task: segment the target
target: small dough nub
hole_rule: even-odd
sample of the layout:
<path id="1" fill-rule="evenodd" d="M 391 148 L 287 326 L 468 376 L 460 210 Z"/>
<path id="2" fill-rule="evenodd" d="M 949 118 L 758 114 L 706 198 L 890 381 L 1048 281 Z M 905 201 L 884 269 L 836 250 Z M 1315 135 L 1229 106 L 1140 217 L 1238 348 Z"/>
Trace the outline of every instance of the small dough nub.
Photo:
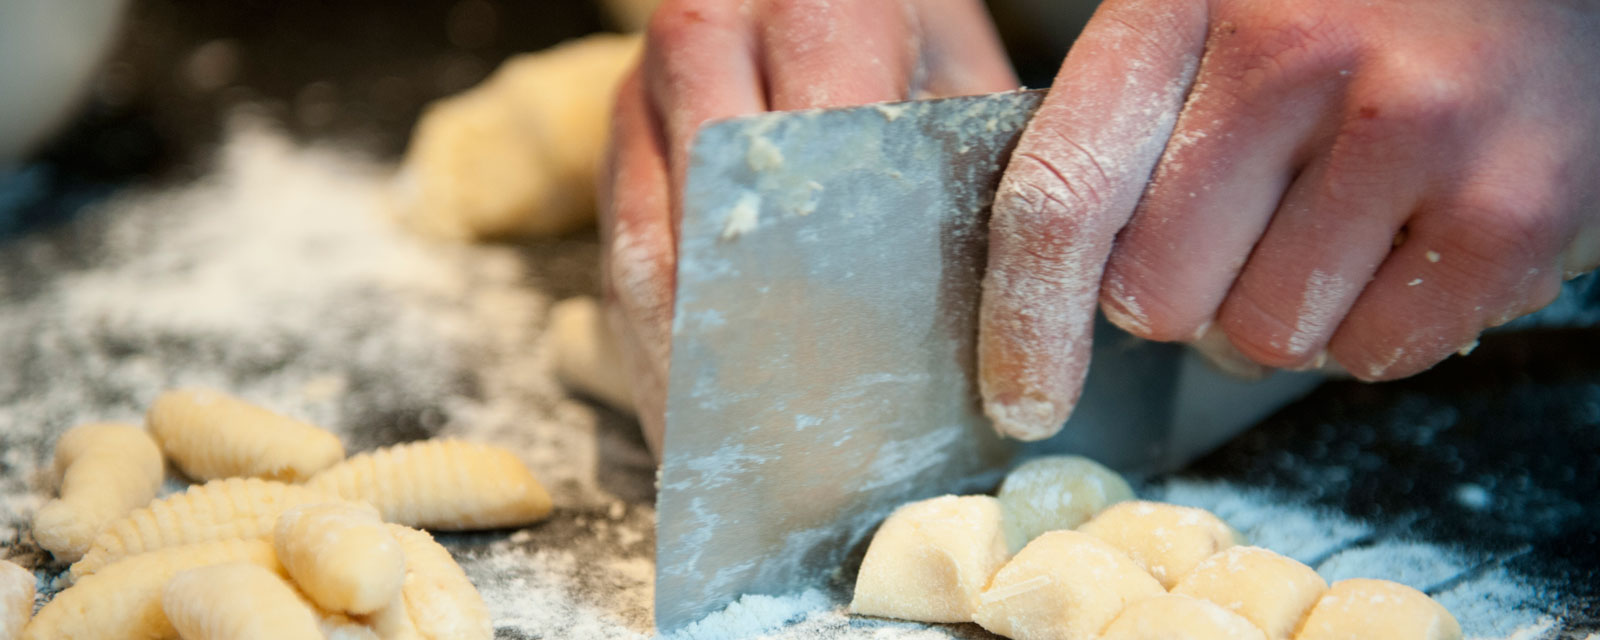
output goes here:
<path id="1" fill-rule="evenodd" d="M 412 624 L 409 628 L 426 640 L 493 640 L 494 630 L 488 609 L 479 593 L 449 552 L 425 532 L 393 524 L 388 527 L 404 549 L 406 560 L 406 576 L 402 592 L 402 598 Z M 373 617 L 381 619 L 386 612 L 381 610 Z"/>
<path id="2" fill-rule="evenodd" d="M 98 533 L 112 521 L 151 501 L 160 489 L 164 473 L 164 462 L 156 441 L 142 428 L 127 424 L 93 423 L 74 427 L 63 434 L 55 445 L 54 466 L 61 479 L 59 497 L 43 505 L 35 515 L 32 528 L 35 540 L 58 560 L 74 563 L 83 556 Z"/>
<path id="3" fill-rule="evenodd" d="M 1215 554 L 1198 565 L 1172 588 L 1173 593 L 1211 601 L 1250 620 L 1271 640 L 1286 640 L 1290 638 L 1306 613 L 1327 588 L 1327 583 L 1315 570 L 1292 559 L 1263 548 L 1248 546 L 1235 546 Z"/>
<path id="4" fill-rule="evenodd" d="M 228 563 L 186 570 L 178 573 L 165 585 L 162 596 L 162 609 L 179 636 L 185 640 L 324 640 L 315 613 L 291 586 L 271 571 L 258 565 L 246 563 Z"/>
<path id="5" fill-rule="evenodd" d="M 1462 631 L 1458 623 L 1446 608 L 1422 592 L 1408 586 L 1384 580 L 1364 579 L 1348 579 L 1334 583 L 1314 605 L 1294 640 L 1461 640 Z"/>
<path id="6" fill-rule="evenodd" d="M 1047 532 L 1034 539 L 996 573 L 987 589 L 982 593 L 974 622 L 994 633 L 1018 640 L 1092 640 L 1129 604 L 1166 593 L 1159 582 L 1121 551 L 1100 539 L 1076 531 L 1060 530 Z"/>
<path id="7" fill-rule="evenodd" d="M 1031 460 L 1010 472 L 999 489 L 998 498 L 1005 508 L 1009 545 L 1014 552 L 1045 531 L 1074 529 L 1108 506 L 1134 497 L 1132 489 L 1119 474 L 1094 461 L 1078 456 L 1048 456 Z"/>
<path id="8" fill-rule="evenodd" d="M 987 496 L 955 496 L 947 495 L 902 505 L 889 516 L 872 539 L 859 572 L 850 609 L 853 613 L 928 622 L 968 622 L 976 611 L 981 591 L 1009 556 L 1003 525 L 1003 512 L 997 499 Z"/>
<path id="9" fill-rule="evenodd" d="M 633 415 L 635 411 L 630 382 L 620 350 L 606 321 L 604 311 L 596 299 L 585 296 L 563 300 L 550 309 L 548 335 L 554 346 L 554 374 L 563 385 L 602 401 L 614 409 Z"/>
<path id="10" fill-rule="evenodd" d="M 190 478 L 201 482 L 228 477 L 254 477 L 291 482 L 299 482 L 344 458 L 343 446 L 335 435 L 316 426 L 284 416 L 221 392 L 201 389 L 179 389 L 162 393 L 151 405 L 146 417 L 151 433 L 177 468 Z"/>
<path id="11" fill-rule="evenodd" d="M 33 572 L 9 561 L 0 560 L 0 640 L 11 640 L 19 637 L 33 612 L 37 581 Z"/>
<path id="12" fill-rule="evenodd" d="M 1264 634 L 1246 619 L 1211 602 L 1174 594 L 1167 594 L 1133 603 L 1123 610 L 1100 635 L 1099 640 L 1265 640 Z"/>
<path id="13" fill-rule="evenodd" d="M 552 499 L 525 464 L 511 452 L 503 448 L 448 439 L 408 443 L 359 454 L 316 475 L 305 486 L 376 506 L 386 522 L 436 530 L 460 530 L 522 526 L 542 519 L 552 510 Z"/>
<path id="14" fill-rule="evenodd" d="M 1235 545 L 1239 536 L 1230 526 L 1213 514 L 1202 509 L 1147 501 L 1128 501 L 1111 506 L 1080 527 L 1079 531 L 1099 538 L 1122 550 L 1161 582 L 1164 588 L 1171 589 L 1180 579 L 1201 562 L 1219 551 Z"/>
<path id="15" fill-rule="evenodd" d="M 341 501 L 300 505 L 286 510 L 278 519 L 273 538 L 278 557 L 301 590 L 321 609 L 364 616 L 386 605 L 399 595 L 405 574 L 405 563 L 402 549 L 374 508 L 366 504 Z"/>

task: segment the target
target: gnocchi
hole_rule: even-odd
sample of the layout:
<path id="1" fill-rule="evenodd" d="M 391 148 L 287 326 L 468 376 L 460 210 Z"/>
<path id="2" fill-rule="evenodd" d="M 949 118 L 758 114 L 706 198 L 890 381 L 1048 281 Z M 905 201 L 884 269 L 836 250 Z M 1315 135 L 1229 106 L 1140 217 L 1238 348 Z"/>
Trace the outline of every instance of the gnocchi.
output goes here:
<path id="1" fill-rule="evenodd" d="M 269 569 L 250 563 L 229 563 L 190 569 L 177 573 L 164 587 L 161 602 L 162 610 L 179 636 L 186 640 L 324 640 L 316 616 L 290 585 Z"/>
<path id="2" fill-rule="evenodd" d="M 162 393 L 152 404 L 146 417 L 151 433 L 177 468 L 190 478 L 201 481 L 232 477 L 256 477 L 291 482 L 299 482 L 342 459 L 345 451 L 338 438 L 329 432 L 307 423 L 284 416 L 220 392 L 201 389 L 180 389 Z"/>
<path id="3" fill-rule="evenodd" d="M 401 444 L 352 457 L 316 475 L 305 486 L 377 506 L 386 522 L 438 530 L 456 530 L 520 526 L 542 519 L 553 509 L 550 496 L 530 471 L 513 453 L 502 448 L 448 439 Z"/>
<path id="4" fill-rule="evenodd" d="M 982 594 L 973 621 L 991 632 L 1019 640 L 1091 640 L 1129 604 L 1165 593 L 1160 583 L 1124 553 L 1100 539 L 1077 531 L 1061 530 L 1044 533 L 1034 539 L 996 573 Z"/>
<path id="5" fill-rule="evenodd" d="M 1266 640 L 1262 632 L 1244 618 L 1208 601 L 1177 595 L 1167 594 L 1136 602 L 1125 608 L 1101 633 L 1098 640 Z"/>
<path id="6" fill-rule="evenodd" d="M 1416 589 L 1391 581 L 1366 579 L 1349 579 L 1337 582 L 1322 595 L 1311 609 L 1294 640 L 1461 640 L 1462 631 L 1458 623 L 1446 608 Z"/>
<path id="7" fill-rule="evenodd" d="M 36 579 L 32 571 L 8 561 L 0 560 L 0 639 L 7 640 L 17 638 L 31 617 L 36 593 Z"/>
<path id="8" fill-rule="evenodd" d="M 81 558 L 101 529 L 115 519 L 152 500 L 160 488 L 164 473 L 164 462 L 157 444 L 144 429 L 126 424 L 94 423 L 71 428 L 58 439 L 54 455 L 55 468 L 61 479 L 59 497 L 43 505 L 33 517 L 33 535 L 38 544 L 60 561 L 75 562 Z"/>
<path id="9" fill-rule="evenodd" d="M 1042 533 L 1053 530 L 1074 529 L 1110 505 L 1134 498 L 1133 490 L 1119 474 L 1089 459 L 1077 456 L 1048 456 L 1032 460 L 1016 468 L 1006 476 L 997 497 L 1005 508 L 1008 540 L 1011 549 L 1014 553 Z"/>
<path id="10" fill-rule="evenodd" d="M 1327 582 L 1311 568 L 1294 560 L 1259 547 L 1237 546 L 1222 551 L 1203 561 L 1173 587 L 1172 593 L 1208 600 L 1243 616 L 1263 631 L 1269 640 L 1286 640 L 1291 637 L 1308 610 L 1327 588 Z"/>
<path id="11" fill-rule="evenodd" d="M 1198 564 L 1219 551 L 1235 545 L 1239 535 L 1218 517 L 1202 509 L 1147 501 L 1131 501 L 1118 504 L 1104 510 L 1077 530 L 1101 539 L 1120 549 L 1169 589 Z"/>
<path id="12" fill-rule="evenodd" d="M 481 596 L 448 551 L 425 532 L 398 525 L 388 525 L 391 531 L 402 547 L 406 560 L 406 575 L 402 591 L 402 599 L 416 633 L 426 640 L 490 640 L 495 636 L 488 609 Z"/>
<path id="13" fill-rule="evenodd" d="M 399 544 L 371 506 L 359 503 L 333 502 L 300 505 L 287 509 L 278 519 L 273 538 L 278 557 L 301 590 L 317 605 L 323 609 L 360 615 L 374 612 L 398 597 L 405 575 L 405 559 Z"/>
<path id="14" fill-rule="evenodd" d="M 890 515 L 872 539 L 858 575 L 850 610 L 855 613 L 929 622 L 969 622 L 977 608 L 979 596 L 993 574 L 1009 557 L 999 502 L 990 496 L 944 496 L 903 505 Z"/>

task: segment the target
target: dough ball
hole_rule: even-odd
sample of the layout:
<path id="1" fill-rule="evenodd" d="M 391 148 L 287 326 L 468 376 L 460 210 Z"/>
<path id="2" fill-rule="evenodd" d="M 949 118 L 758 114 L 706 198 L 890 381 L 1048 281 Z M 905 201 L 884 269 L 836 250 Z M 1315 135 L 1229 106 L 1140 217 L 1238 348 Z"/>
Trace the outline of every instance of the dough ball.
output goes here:
<path id="1" fill-rule="evenodd" d="M 617 85 L 638 53 L 640 38 L 599 33 L 540 52 L 511 58 L 482 84 L 466 92 L 430 105 L 420 120 L 392 189 L 392 205 L 402 220 L 424 233 L 454 239 L 476 239 L 556 235 L 580 228 L 593 221 L 595 182 Z"/>
<path id="2" fill-rule="evenodd" d="M 967 622 L 972 620 L 983 588 L 1008 557 L 1002 522 L 1002 508 L 997 500 L 988 496 L 944 496 L 903 505 L 890 515 L 872 539 L 860 570 L 850 608 L 853 613 L 928 622 Z"/>
<path id="3" fill-rule="evenodd" d="M 998 497 L 1005 509 L 1008 541 L 1013 553 L 1044 532 L 1053 530 L 1074 529 L 1111 504 L 1134 498 L 1133 491 L 1119 474 L 1089 459 L 1077 456 L 1048 456 L 1030 461 L 1014 469 L 1003 482 Z"/>
<path id="4" fill-rule="evenodd" d="M 591 396 L 618 410 L 631 414 L 635 413 L 629 378 L 624 367 L 624 361 L 598 301 L 591 297 L 576 297 L 559 302 L 551 309 L 548 335 L 553 344 L 555 375 L 560 382 L 569 388 Z"/>
<path id="5" fill-rule="evenodd" d="M 1036 538 L 1000 569 L 981 596 L 974 622 L 994 633 L 1019 640 L 1091 640 L 1129 604 L 1166 593 L 1160 583 L 1119 550 L 1098 538 L 1074 531 L 1050 531 Z"/>
<path id="6" fill-rule="evenodd" d="M 1130 501 L 1111 506 L 1077 529 L 1101 539 L 1120 549 L 1169 589 L 1198 564 L 1218 551 L 1234 546 L 1238 540 L 1238 534 L 1218 517 L 1202 509 L 1145 501 Z"/>
<path id="7" fill-rule="evenodd" d="M 1295 640 L 1458 640 L 1463 637 L 1459 624 L 1446 608 L 1416 589 L 1394 582 L 1370 579 L 1348 579 L 1336 583 L 1316 602 Z"/>
<path id="8" fill-rule="evenodd" d="M 1137 602 L 1124 609 L 1103 631 L 1099 640 L 1265 640 L 1264 634 L 1247 620 L 1208 601 L 1177 595 L 1168 594 Z"/>
<path id="9" fill-rule="evenodd" d="M 1271 640 L 1286 640 L 1290 638 L 1306 613 L 1327 588 L 1327 583 L 1316 571 L 1299 562 L 1263 548 L 1247 546 L 1235 546 L 1207 558 L 1186 575 L 1172 589 L 1172 593 L 1208 600 L 1242 616 L 1256 625 Z"/>

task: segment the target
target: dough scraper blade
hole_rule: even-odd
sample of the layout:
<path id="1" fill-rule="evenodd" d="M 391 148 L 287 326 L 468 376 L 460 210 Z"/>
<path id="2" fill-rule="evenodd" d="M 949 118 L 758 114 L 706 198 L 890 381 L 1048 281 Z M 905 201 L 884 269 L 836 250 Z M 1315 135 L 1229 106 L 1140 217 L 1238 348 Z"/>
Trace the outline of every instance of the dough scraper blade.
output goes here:
<path id="1" fill-rule="evenodd" d="M 974 378 L 976 321 L 989 204 L 1010 151 L 1043 92 L 1021 91 L 982 96 L 759 115 L 712 123 L 701 131 L 691 151 L 681 232 L 665 440 L 658 498 L 656 624 L 663 631 L 675 630 L 723 608 L 743 594 L 782 595 L 820 586 L 892 508 L 906 501 L 942 494 L 990 490 L 1014 461 L 1045 452 L 1082 453 L 1129 472 L 1169 469 L 1205 452 L 1309 389 L 1318 377 L 1283 373 L 1252 383 L 1220 375 L 1178 346 L 1139 341 L 1099 321 L 1090 373 L 1080 405 L 1060 435 L 1044 442 L 1023 444 L 997 438 L 981 410 Z"/>

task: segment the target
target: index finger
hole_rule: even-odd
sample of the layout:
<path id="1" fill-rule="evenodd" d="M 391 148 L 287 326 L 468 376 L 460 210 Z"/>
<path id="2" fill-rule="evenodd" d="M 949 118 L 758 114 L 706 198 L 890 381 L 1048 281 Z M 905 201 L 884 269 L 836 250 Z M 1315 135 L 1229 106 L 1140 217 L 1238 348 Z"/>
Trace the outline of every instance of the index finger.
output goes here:
<path id="1" fill-rule="evenodd" d="M 1026 440 L 1042 439 L 1056 433 L 1074 409 L 1088 365 L 1093 320 L 1105 263 L 1117 232 L 1127 223 L 1172 131 L 1199 64 L 1207 33 L 1208 10 L 1203 0 L 1113 0 L 1101 5 L 1068 55 L 1049 94 L 1022 135 L 995 196 L 990 227 L 988 267 L 983 284 L 978 351 L 980 388 L 986 412 L 1000 434 Z"/>

